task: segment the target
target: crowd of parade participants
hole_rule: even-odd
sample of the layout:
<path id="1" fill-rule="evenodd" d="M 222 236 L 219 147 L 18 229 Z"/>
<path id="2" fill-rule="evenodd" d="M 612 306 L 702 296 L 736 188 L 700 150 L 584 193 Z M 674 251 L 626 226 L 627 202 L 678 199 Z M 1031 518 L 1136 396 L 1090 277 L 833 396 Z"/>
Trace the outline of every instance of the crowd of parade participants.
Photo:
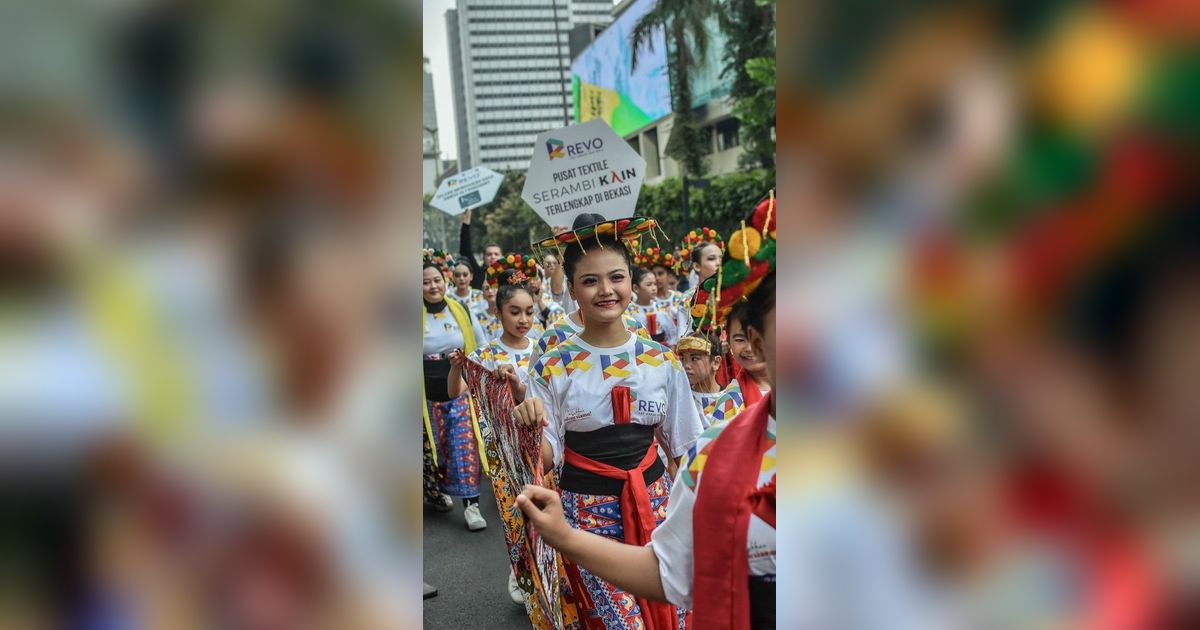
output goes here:
<path id="1" fill-rule="evenodd" d="M 776 200 L 772 191 L 751 209 L 741 228 L 725 240 L 716 230 L 701 226 L 675 242 L 649 217 L 609 220 L 597 214 L 578 215 L 571 226 L 555 227 L 527 251 L 506 253 L 494 242 L 484 245 L 482 265 L 472 255 L 469 212 L 463 216 L 459 256 L 427 247 L 423 261 L 425 415 L 424 490 L 426 503 L 448 513 L 461 499 L 466 529 L 476 531 L 489 527 L 478 506 L 486 451 L 463 368 L 474 361 L 508 382 L 516 421 L 541 433 L 541 460 L 549 483 L 527 486 L 514 500 L 528 524 L 561 555 L 563 601 L 575 609 L 567 625 L 582 628 L 691 628 L 699 616 L 730 628 L 775 627 L 775 449 L 774 378 Z M 512 574 L 506 587 L 516 605 L 530 597 Z"/>

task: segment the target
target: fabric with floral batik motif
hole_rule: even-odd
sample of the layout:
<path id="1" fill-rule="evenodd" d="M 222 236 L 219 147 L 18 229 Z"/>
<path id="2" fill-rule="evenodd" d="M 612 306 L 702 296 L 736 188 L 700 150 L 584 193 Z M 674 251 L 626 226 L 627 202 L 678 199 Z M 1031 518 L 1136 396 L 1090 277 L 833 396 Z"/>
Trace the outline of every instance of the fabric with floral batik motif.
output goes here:
<path id="1" fill-rule="evenodd" d="M 443 402 L 427 402 L 430 420 L 437 438 L 437 452 L 438 480 L 441 492 L 454 497 L 470 498 L 479 496 L 481 461 L 467 396 L 465 394 L 455 399 Z"/>
<path id="2" fill-rule="evenodd" d="M 493 366 L 521 361 L 519 352 L 496 341 L 474 353 L 464 367 L 464 379 L 479 411 L 479 421 L 491 472 L 492 484 L 502 522 L 509 559 L 518 585 L 526 595 L 526 612 L 535 630 L 564 630 L 576 619 L 575 608 L 564 604 L 561 593 L 560 562 L 557 552 L 529 530 L 515 500 L 526 484 L 546 485 L 547 480 L 543 478 L 540 430 L 528 427 L 518 422 L 513 413 L 514 404 L 507 381 L 496 377 L 492 370 L 481 363 L 479 358 Z"/>
<path id="3" fill-rule="evenodd" d="M 591 574 L 587 569 L 564 560 L 566 574 L 564 589 L 571 593 L 577 606 L 581 626 L 587 628 L 603 628 L 607 630 L 631 630 L 645 627 L 640 608 L 634 596 Z M 562 490 L 561 497 L 564 515 L 571 527 L 599 535 L 623 543 L 624 539 L 620 497 L 615 495 L 591 495 Z M 670 479 L 665 475 L 646 487 L 657 527 L 667 516 Z M 685 628 L 686 610 L 676 607 L 680 629 Z"/>

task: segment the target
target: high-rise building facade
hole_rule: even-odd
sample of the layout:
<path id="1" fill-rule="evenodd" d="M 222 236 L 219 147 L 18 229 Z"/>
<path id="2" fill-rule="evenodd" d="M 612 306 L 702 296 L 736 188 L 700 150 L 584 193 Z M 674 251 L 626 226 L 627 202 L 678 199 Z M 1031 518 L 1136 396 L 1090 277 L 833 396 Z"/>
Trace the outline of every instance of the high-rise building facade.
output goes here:
<path id="1" fill-rule="evenodd" d="M 451 9 L 446 12 L 445 17 L 447 29 L 447 43 L 451 73 L 455 116 L 457 157 L 458 168 L 459 172 L 467 170 L 474 166 L 471 160 L 467 116 L 466 94 L 463 73 L 461 40 L 459 32 L 458 13 L 457 9 Z"/>
<path id="2" fill-rule="evenodd" d="M 439 142 L 438 126 L 436 112 L 436 102 L 428 58 L 423 58 L 423 130 L 422 134 L 423 156 L 423 194 L 431 194 L 436 188 L 438 179 L 441 173 L 441 152 Z"/>
<path id="3" fill-rule="evenodd" d="M 463 109 L 461 118 L 457 118 L 460 167 L 485 166 L 499 171 L 527 169 L 534 139 L 539 132 L 569 124 L 573 116 L 570 76 L 570 32 L 578 24 L 609 24 L 613 7 L 611 0 L 458 0 L 456 11 L 448 12 L 447 17 L 452 72 L 461 72 L 461 82 L 455 81 L 456 116 L 460 105 Z"/>

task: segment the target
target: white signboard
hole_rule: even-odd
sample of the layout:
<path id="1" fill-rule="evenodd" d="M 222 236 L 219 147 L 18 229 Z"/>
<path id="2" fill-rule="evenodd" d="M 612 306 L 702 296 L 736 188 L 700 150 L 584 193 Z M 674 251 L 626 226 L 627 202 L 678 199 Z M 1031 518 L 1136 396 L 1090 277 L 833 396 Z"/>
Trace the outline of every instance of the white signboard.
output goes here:
<path id="1" fill-rule="evenodd" d="M 444 179 L 431 199 L 431 205 L 451 215 L 457 215 L 490 202 L 494 198 L 503 178 L 501 174 L 484 167 L 476 167 Z"/>
<path id="2" fill-rule="evenodd" d="M 626 218 L 633 215 L 645 174 L 645 161 L 600 118 L 543 133 L 538 136 L 523 190 L 522 197 L 550 227 L 571 227 L 575 216 L 584 213 L 597 213 L 608 219 Z"/>

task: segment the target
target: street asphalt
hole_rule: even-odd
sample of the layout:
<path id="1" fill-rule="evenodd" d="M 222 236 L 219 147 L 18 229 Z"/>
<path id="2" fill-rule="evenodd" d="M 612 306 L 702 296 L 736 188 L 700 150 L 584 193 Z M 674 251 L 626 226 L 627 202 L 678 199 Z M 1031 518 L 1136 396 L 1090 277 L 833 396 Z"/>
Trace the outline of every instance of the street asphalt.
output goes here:
<path id="1" fill-rule="evenodd" d="M 485 478 L 480 499 L 481 511 L 489 527 L 476 533 L 466 530 L 461 499 L 455 499 L 453 512 L 441 513 L 425 505 L 423 540 L 423 571 L 424 581 L 438 588 L 438 596 L 423 601 L 424 628 L 436 630 L 480 629 L 515 630 L 528 630 L 531 626 L 523 607 L 512 602 L 507 589 L 507 576 L 512 571 L 507 561 L 502 526 L 489 480 Z"/>

